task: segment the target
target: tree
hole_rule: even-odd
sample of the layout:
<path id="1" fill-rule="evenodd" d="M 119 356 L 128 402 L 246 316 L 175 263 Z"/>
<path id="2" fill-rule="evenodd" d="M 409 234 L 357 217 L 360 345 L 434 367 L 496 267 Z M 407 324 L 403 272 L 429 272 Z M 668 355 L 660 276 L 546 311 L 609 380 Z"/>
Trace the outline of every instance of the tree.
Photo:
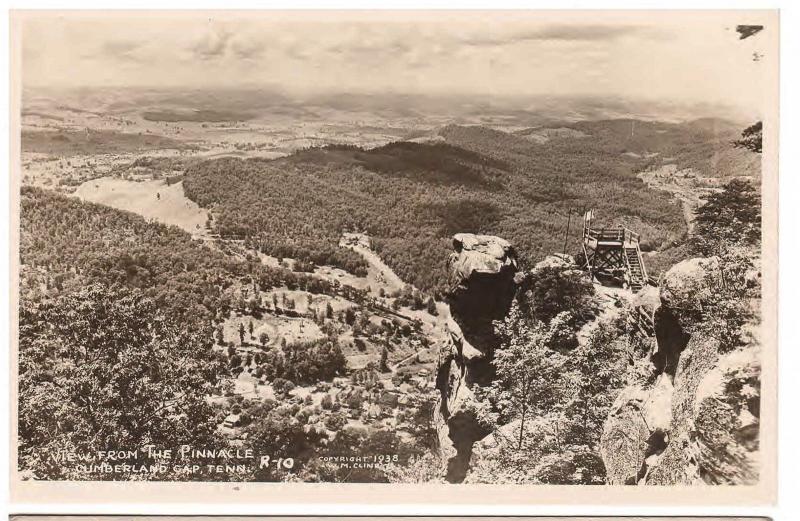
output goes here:
<path id="1" fill-rule="evenodd" d="M 694 234 L 691 241 L 692 246 L 702 255 L 724 255 L 725 251 L 737 246 L 754 246 L 760 244 L 761 234 L 761 195 L 750 182 L 740 179 L 734 179 L 725 186 L 722 191 L 709 195 L 705 204 L 697 209 L 696 213 Z"/>
<path id="2" fill-rule="evenodd" d="M 331 431 L 338 432 L 343 427 L 347 424 L 347 418 L 344 414 L 338 413 L 334 413 L 329 415 L 325 419 L 325 428 Z"/>
<path id="3" fill-rule="evenodd" d="M 295 388 L 295 384 L 291 381 L 284 378 L 274 378 L 272 385 L 275 392 L 282 395 L 287 394 Z"/>
<path id="4" fill-rule="evenodd" d="M 733 145 L 738 148 L 743 148 L 756 153 L 762 153 L 762 122 L 759 121 L 754 124 L 746 128 L 742 133 L 741 139 L 733 141 Z"/>
<path id="5" fill-rule="evenodd" d="M 575 391 L 565 413 L 572 424 L 569 442 L 574 445 L 582 445 L 595 452 L 598 447 L 603 426 L 617 392 L 624 384 L 624 378 L 627 361 L 624 355 L 624 346 L 617 342 L 619 331 L 613 324 L 601 323 L 593 330 L 586 343 L 569 354 L 567 377 L 571 380 L 570 386 Z"/>
<path id="6" fill-rule="evenodd" d="M 554 266 L 547 266 L 532 273 L 522 284 L 519 291 L 521 296 L 520 303 L 523 311 L 530 312 L 536 319 L 547 322 L 563 311 L 568 311 L 579 320 L 589 319 L 591 303 L 591 297 L 594 293 L 594 289 L 591 283 L 580 270 L 567 270 Z"/>
<path id="7" fill-rule="evenodd" d="M 433 316 L 437 316 L 438 314 L 435 301 L 434 301 L 433 297 L 429 297 L 426 303 L 426 309 L 429 314 Z"/>
<path id="8" fill-rule="evenodd" d="M 353 325 L 356 319 L 356 315 L 354 309 L 350 307 L 345 310 L 344 321 L 349 325 Z"/>
<path id="9" fill-rule="evenodd" d="M 254 327 L 253 321 L 251 319 L 248 324 L 248 331 L 251 338 L 253 337 Z"/>
<path id="10" fill-rule="evenodd" d="M 336 376 L 343 374 L 346 368 L 347 361 L 336 340 L 326 338 L 307 342 L 288 344 L 276 350 L 265 353 L 266 360 L 269 367 L 266 375 L 270 378 L 288 378 L 300 384 L 311 384 L 325 380 L 329 380 Z"/>
<path id="11" fill-rule="evenodd" d="M 245 332 L 245 328 L 243 323 L 240 323 L 238 329 L 239 336 L 240 340 L 240 344 L 244 344 Z"/>
<path id="12" fill-rule="evenodd" d="M 263 466 L 258 464 L 254 477 L 255 481 L 278 481 L 286 477 L 288 473 L 303 468 L 308 461 L 315 455 L 318 446 L 323 436 L 315 434 L 313 430 L 306 431 L 303 425 L 293 416 L 282 414 L 277 410 L 265 404 L 261 404 L 250 411 L 250 416 L 255 419 L 246 429 L 246 447 L 252 449 L 255 454 L 271 456 L 271 464 Z M 275 464 L 278 458 L 293 459 L 293 469 L 284 469 Z"/>
<path id="13" fill-rule="evenodd" d="M 498 377 L 495 383 L 495 398 L 499 404 L 520 421 L 518 440 L 518 450 L 522 450 L 526 422 L 530 416 L 546 412 L 556 403 L 563 392 L 562 385 L 562 371 L 565 358 L 551 348 L 558 328 L 562 327 L 561 321 L 556 321 L 556 328 L 550 328 L 543 323 L 526 316 L 515 302 L 505 320 L 497 325 L 496 329 L 498 334 L 503 340 L 501 347 L 497 350 L 493 361 Z"/>
<path id="14" fill-rule="evenodd" d="M 262 346 L 266 346 L 269 341 L 269 336 L 266 332 L 262 332 L 259 337 L 259 340 Z"/>
<path id="15" fill-rule="evenodd" d="M 328 302 L 326 305 L 326 309 L 325 314 L 326 318 L 331 319 L 333 318 L 333 309 L 330 303 Z"/>
<path id="16" fill-rule="evenodd" d="M 379 370 L 382 372 L 389 372 L 388 361 L 388 350 L 385 344 L 382 348 L 381 352 Z"/>
<path id="17" fill-rule="evenodd" d="M 195 321 L 176 320 L 138 290 L 93 285 L 35 306 L 23 301 L 20 311 L 19 344 L 19 448 L 20 467 L 30 469 L 38 479 L 109 479 L 113 475 L 89 470 L 81 471 L 51 457 L 61 451 L 94 455 L 98 450 L 136 448 L 151 444 L 163 449 L 176 448 L 183 444 L 198 446 L 219 446 L 223 441 L 216 438 L 214 413 L 207 401 L 223 370 L 212 350 L 213 328 Z M 141 450 L 136 464 L 153 464 Z M 131 479 L 129 475 L 113 474 L 114 479 Z"/>

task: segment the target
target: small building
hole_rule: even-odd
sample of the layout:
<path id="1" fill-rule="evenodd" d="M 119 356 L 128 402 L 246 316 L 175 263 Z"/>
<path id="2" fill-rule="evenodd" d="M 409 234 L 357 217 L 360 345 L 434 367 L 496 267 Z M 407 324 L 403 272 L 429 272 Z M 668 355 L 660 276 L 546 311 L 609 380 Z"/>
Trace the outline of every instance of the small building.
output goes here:
<path id="1" fill-rule="evenodd" d="M 241 426 L 241 414 L 230 414 L 224 419 L 223 425 L 228 428 L 235 428 Z"/>

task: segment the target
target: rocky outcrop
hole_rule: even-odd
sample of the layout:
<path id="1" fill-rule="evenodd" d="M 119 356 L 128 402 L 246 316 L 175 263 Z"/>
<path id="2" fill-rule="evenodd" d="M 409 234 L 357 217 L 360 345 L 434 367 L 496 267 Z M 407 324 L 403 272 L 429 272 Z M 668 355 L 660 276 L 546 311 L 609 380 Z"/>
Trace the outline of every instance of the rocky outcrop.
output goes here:
<path id="1" fill-rule="evenodd" d="M 673 266 L 665 275 L 660 285 L 660 297 L 662 305 L 672 311 L 675 317 L 681 321 L 681 327 L 687 329 L 698 320 L 698 313 L 710 302 L 714 302 L 714 295 L 722 286 L 722 273 L 719 258 L 714 257 L 708 258 L 695 258 L 683 261 Z"/>
<path id="2" fill-rule="evenodd" d="M 653 383 L 634 382 L 620 393 L 605 424 L 600 446 L 609 484 L 643 484 L 664 485 L 705 483 L 712 484 L 751 484 L 757 481 L 760 368 L 759 347 L 755 344 L 723 354 L 717 339 L 694 332 L 703 309 L 709 305 L 723 282 L 719 258 L 685 260 L 669 270 L 662 280 L 657 302 L 646 298 L 634 303 L 652 313 L 655 339 L 651 354 Z"/>
<path id="3" fill-rule="evenodd" d="M 440 349 L 437 373 L 437 388 L 441 394 L 436 413 L 436 420 L 441 452 L 448 462 L 446 479 L 452 482 L 462 482 L 468 469 L 473 444 L 489 434 L 492 427 L 483 420 L 480 406 L 475 398 L 475 388 L 490 385 L 494 377 L 494 369 L 491 362 L 498 343 L 492 322 L 503 318 L 508 312 L 515 293 L 517 264 L 513 249 L 508 242 L 498 237 L 468 234 L 456 234 L 453 239 L 454 251 L 448 260 L 450 287 L 448 298 L 452 318 L 447 322 L 448 340 Z"/>

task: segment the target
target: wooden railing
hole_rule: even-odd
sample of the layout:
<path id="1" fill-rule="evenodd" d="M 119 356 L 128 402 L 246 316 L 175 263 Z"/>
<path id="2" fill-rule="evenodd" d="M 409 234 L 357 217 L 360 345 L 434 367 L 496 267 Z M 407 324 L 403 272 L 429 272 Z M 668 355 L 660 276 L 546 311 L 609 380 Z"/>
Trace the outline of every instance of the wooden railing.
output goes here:
<path id="1" fill-rule="evenodd" d="M 639 234 L 627 228 L 605 228 L 595 229 L 587 227 L 584 227 L 584 239 L 593 239 L 599 241 L 605 241 L 638 243 L 640 238 Z"/>
<path id="2" fill-rule="evenodd" d="M 642 275 L 644 284 L 648 283 L 650 278 L 647 273 L 646 268 L 639 245 L 638 241 L 638 237 L 637 235 L 636 244 L 636 249 Z"/>
<path id="3" fill-rule="evenodd" d="M 638 244 L 640 237 L 641 236 L 637 233 L 632 231 L 626 228 L 624 228 L 624 237 L 626 242 L 633 242 L 637 243 L 637 247 L 638 249 Z"/>

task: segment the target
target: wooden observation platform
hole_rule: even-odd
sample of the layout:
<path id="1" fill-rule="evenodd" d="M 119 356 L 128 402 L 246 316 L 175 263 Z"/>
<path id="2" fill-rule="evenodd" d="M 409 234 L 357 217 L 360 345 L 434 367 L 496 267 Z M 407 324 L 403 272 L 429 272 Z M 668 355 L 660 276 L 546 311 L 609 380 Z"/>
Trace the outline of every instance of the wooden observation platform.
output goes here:
<path id="1" fill-rule="evenodd" d="M 639 246 L 640 235 L 624 227 L 616 228 L 592 228 L 593 213 L 591 209 L 584 215 L 583 246 L 587 267 L 591 278 L 619 280 L 634 292 L 638 291 L 648 284 L 649 280 Z"/>

